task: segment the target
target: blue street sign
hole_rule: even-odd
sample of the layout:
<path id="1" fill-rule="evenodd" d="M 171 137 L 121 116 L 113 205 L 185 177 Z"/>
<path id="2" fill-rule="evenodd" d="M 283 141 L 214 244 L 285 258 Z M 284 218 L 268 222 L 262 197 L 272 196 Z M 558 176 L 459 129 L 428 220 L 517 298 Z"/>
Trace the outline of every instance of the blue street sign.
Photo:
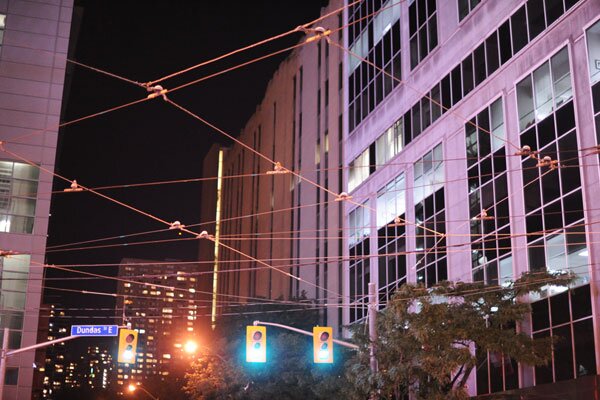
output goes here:
<path id="1" fill-rule="evenodd" d="M 71 328 L 71 336 L 116 336 L 118 335 L 118 325 L 72 325 Z"/>

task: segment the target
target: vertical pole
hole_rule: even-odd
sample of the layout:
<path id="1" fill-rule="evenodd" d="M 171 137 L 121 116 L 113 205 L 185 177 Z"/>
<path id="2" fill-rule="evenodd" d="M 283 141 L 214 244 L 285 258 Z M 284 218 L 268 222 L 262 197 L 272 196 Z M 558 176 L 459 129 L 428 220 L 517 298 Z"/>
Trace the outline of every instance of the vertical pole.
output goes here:
<path id="1" fill-rule="evenodd" d="M 6 371 L 7 356 L 8 346 L 9 332 L 9 328 L 4 328 L 4 332 L 1 352 L 0 357 L 0 399 L 3 399 L 3 395 L 5 379 Z"/>
<path id="2" fill-rule="evenodd" d="M 376 357 L 375 343 L 377 339 L 376 317 L 377 311 L 377 294 L 376 287 L 375 283 L 372 282 L 368 284 L 369 297 L 368 312 L 369 343 L 370 342 L 369 348 L 370 356 L 370 368 L 372 373 L 376 373 L 378 370 L 378 365 Z M 377 397 L 376 393 L 372 392 L 370 399 L 376 399 Z"/>

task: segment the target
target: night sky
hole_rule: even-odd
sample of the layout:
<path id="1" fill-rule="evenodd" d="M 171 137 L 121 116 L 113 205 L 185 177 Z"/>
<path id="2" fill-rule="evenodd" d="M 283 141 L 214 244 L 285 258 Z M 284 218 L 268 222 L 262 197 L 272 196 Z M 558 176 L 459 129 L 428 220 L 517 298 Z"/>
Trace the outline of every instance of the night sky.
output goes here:
<path id="1" fill-rule="evenodd" d="M 72 59 L 140 82 L 147 82 L 293 28 L 318 17 L 325 0 L 274 1 L 122 0 L 75 0 L 76 6 L 81 7 L 82 18 Z M 202 159 L 213 142 L 226 143 L 220 135 L 160 99 L 156 99 L 65 127 L 61 130 L 57 160 L 57 173 L 89 187 L 184 179 L 202 177 Z M 283 54 L 168 95 L 171 99 L 232 134 L 237 134 L 260 102 L 269 79 L 287 54 Z M 162 224 L 89 193 L 56 193 L 52 200 L 48 247 L 88 240 L 166 228 Z M 65 91 L 64 122 L 145 97 L 145 89 L 77 66 L 72 66 L 70 90 Z M 187 225 L 200 223 L 201 184 L 197 182 L 134 188 L 110 189 L 103 193 L 168 221 L 178 220 Z M 180 240 L 174 243 L 116 247 L 71 251 L 47 251 L 47 262 L 55 265 L 76 264 L 118 263 L 124 257 L 187 260 L 197 260 L 197 240 Z M 303 37 L 298 33 L 161 83 L 166 89 L 295 44 Z M 115 281 L 67 280 L 81 275 L 48 270 L 46 286 L 115 292 Z M 112 298 L 60 292 L 46 289 L 46 301 L 58 301 L 67 307 L 111 307 L 114 303 Z M 161 239 L 186 238 L 170 231 L 159 234 L 85 245 L 89 246 Z M 98 267 L 86 270 L 115 276 L 117 267 Z M 61 191 L 67 184 L 55 178 L 54 191 Z"/>

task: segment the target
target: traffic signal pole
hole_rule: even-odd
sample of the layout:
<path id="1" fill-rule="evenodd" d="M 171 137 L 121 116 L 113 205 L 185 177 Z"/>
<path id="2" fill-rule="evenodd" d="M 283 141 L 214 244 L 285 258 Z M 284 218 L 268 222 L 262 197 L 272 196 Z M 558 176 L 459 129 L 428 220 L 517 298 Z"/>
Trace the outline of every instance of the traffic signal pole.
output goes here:
<path id="1" fill-rule="evenodd" d="M 272 326 L 288 330 L 309 336 L 314 337 L 313 333 L 308 331 L 303 330 L 289 326 L 281 324 L 269 322 L 259 321 L 258 320 L 253 322 L 253 326 L 263 325 L 268 326 Z M 342 346 L 350 348 L 356 350 L 358 350 L 359 347 L 355 344 L 336 339 L 333 339 L 333 342 Z"/>
<path id="2" fill-rule="evenodd" d="M 376 317 L 377 315 L 377 296 L 375 283 L 369 283 L 368 286 L 369 295 L 368 314 L 369 341 L 370 363 L 370 368 L 373 373 L 376 373 L 378 370 L 378 365 L 376 355 L 375 343 L 377 339 Z"/>
<path id="3" fill-rule="evenodd" d="M 3 399 L 3 394 L 5 381 L 6 369 L 6 365 L 7 357 L 24 352 L 48 346 L 54 344 L 60 343 L 77 338 L 83 336 L 74 335 L 61 338 L 45 342 L 40 343 L 22 348 L 8 351 L 9 328 L 4 328 L 3 342 L 0 357 L 0 399 Z"/>
<path id="4" fill-rule="evenodd" d="M 369 298 L 368 309 L 368 317 L 369 339 L 369 345 L 370 367 L 372 373 L 374 374 L 378 372 L 378 364 L 376 356 L 376 349 L 375 344 L 377 340 L 377 328 L 376 324 L 377 310 L 377 291 L 375 283 L 370 282 L 368 285 Z M 374 391 L 369 398 L 377 400 L 378 396 Z"/>

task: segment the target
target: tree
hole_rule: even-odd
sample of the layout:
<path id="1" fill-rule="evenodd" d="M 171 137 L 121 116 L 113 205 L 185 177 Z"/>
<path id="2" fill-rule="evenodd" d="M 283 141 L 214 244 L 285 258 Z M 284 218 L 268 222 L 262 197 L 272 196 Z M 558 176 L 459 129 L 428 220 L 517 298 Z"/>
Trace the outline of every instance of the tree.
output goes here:
<path id="1" fill-rule="evenodd" d="M 355 338 L 361 349 L 349 363 L 347 374 L 349 379 L 355 387 L 354 398 L 365 399 L 372 392 L 377 392 L 382 399 L 401 399 L 411 393 L 418 399 L 468 399 L 466 384 L 468 377 L 478 363 L 475 351 L 488 352 L 529 365 L 542 365 L 547 363 L 551 355 L 551 339 L 533 339 L 527 334 L 520 331 L 520 325 L 531 311 L 529 303 L 518 300 L 533 292 L 542 292 L 547 285 L 567 285 L 574 279 L 569 274 L 553 275 L 542 273 L 531 273 L 523 276 L 508 286 L 487 286 L 481 283 L 445 282 L 436 287 L 428 289 L 420 285 L 407 284 L 400 287 L 385 309 L 379 313 L 377 322 L 378 336 L 376 343 L 379 372 L 374 374 L 369 371 L 368 348 L 369 340 L 362 327 L 355 327 Z"/>
<path id="2" fill-rule="evenodd" d="M 238 310 L 237 314 L 221 320 L 213 334 L 211 350 L 221 349 L 213 354 L 207 352 L 194 364 L 192 372 L 187 374 L 187 383 L 185 389 L 193 400 L 248 399 L 263 399 L 270 398 L 300 400 L 326 398 L 336 398 L 346 382 L 343 367 L 346 351 L 335 345 L 335 365 L 314 365 L 312 358 L 312 339 L 307 336 L 282 330 L 278 328 L 268 328 L 267 341 L 268 361 L 264 364 L 245 363 L 245 325 L 251 325 L 253 320 L 275 321 L 309 331 L 318 323 L 319 317 L 318 311 L 309 302 L 306 307 L 273 305 L 248 306 Z"/>

